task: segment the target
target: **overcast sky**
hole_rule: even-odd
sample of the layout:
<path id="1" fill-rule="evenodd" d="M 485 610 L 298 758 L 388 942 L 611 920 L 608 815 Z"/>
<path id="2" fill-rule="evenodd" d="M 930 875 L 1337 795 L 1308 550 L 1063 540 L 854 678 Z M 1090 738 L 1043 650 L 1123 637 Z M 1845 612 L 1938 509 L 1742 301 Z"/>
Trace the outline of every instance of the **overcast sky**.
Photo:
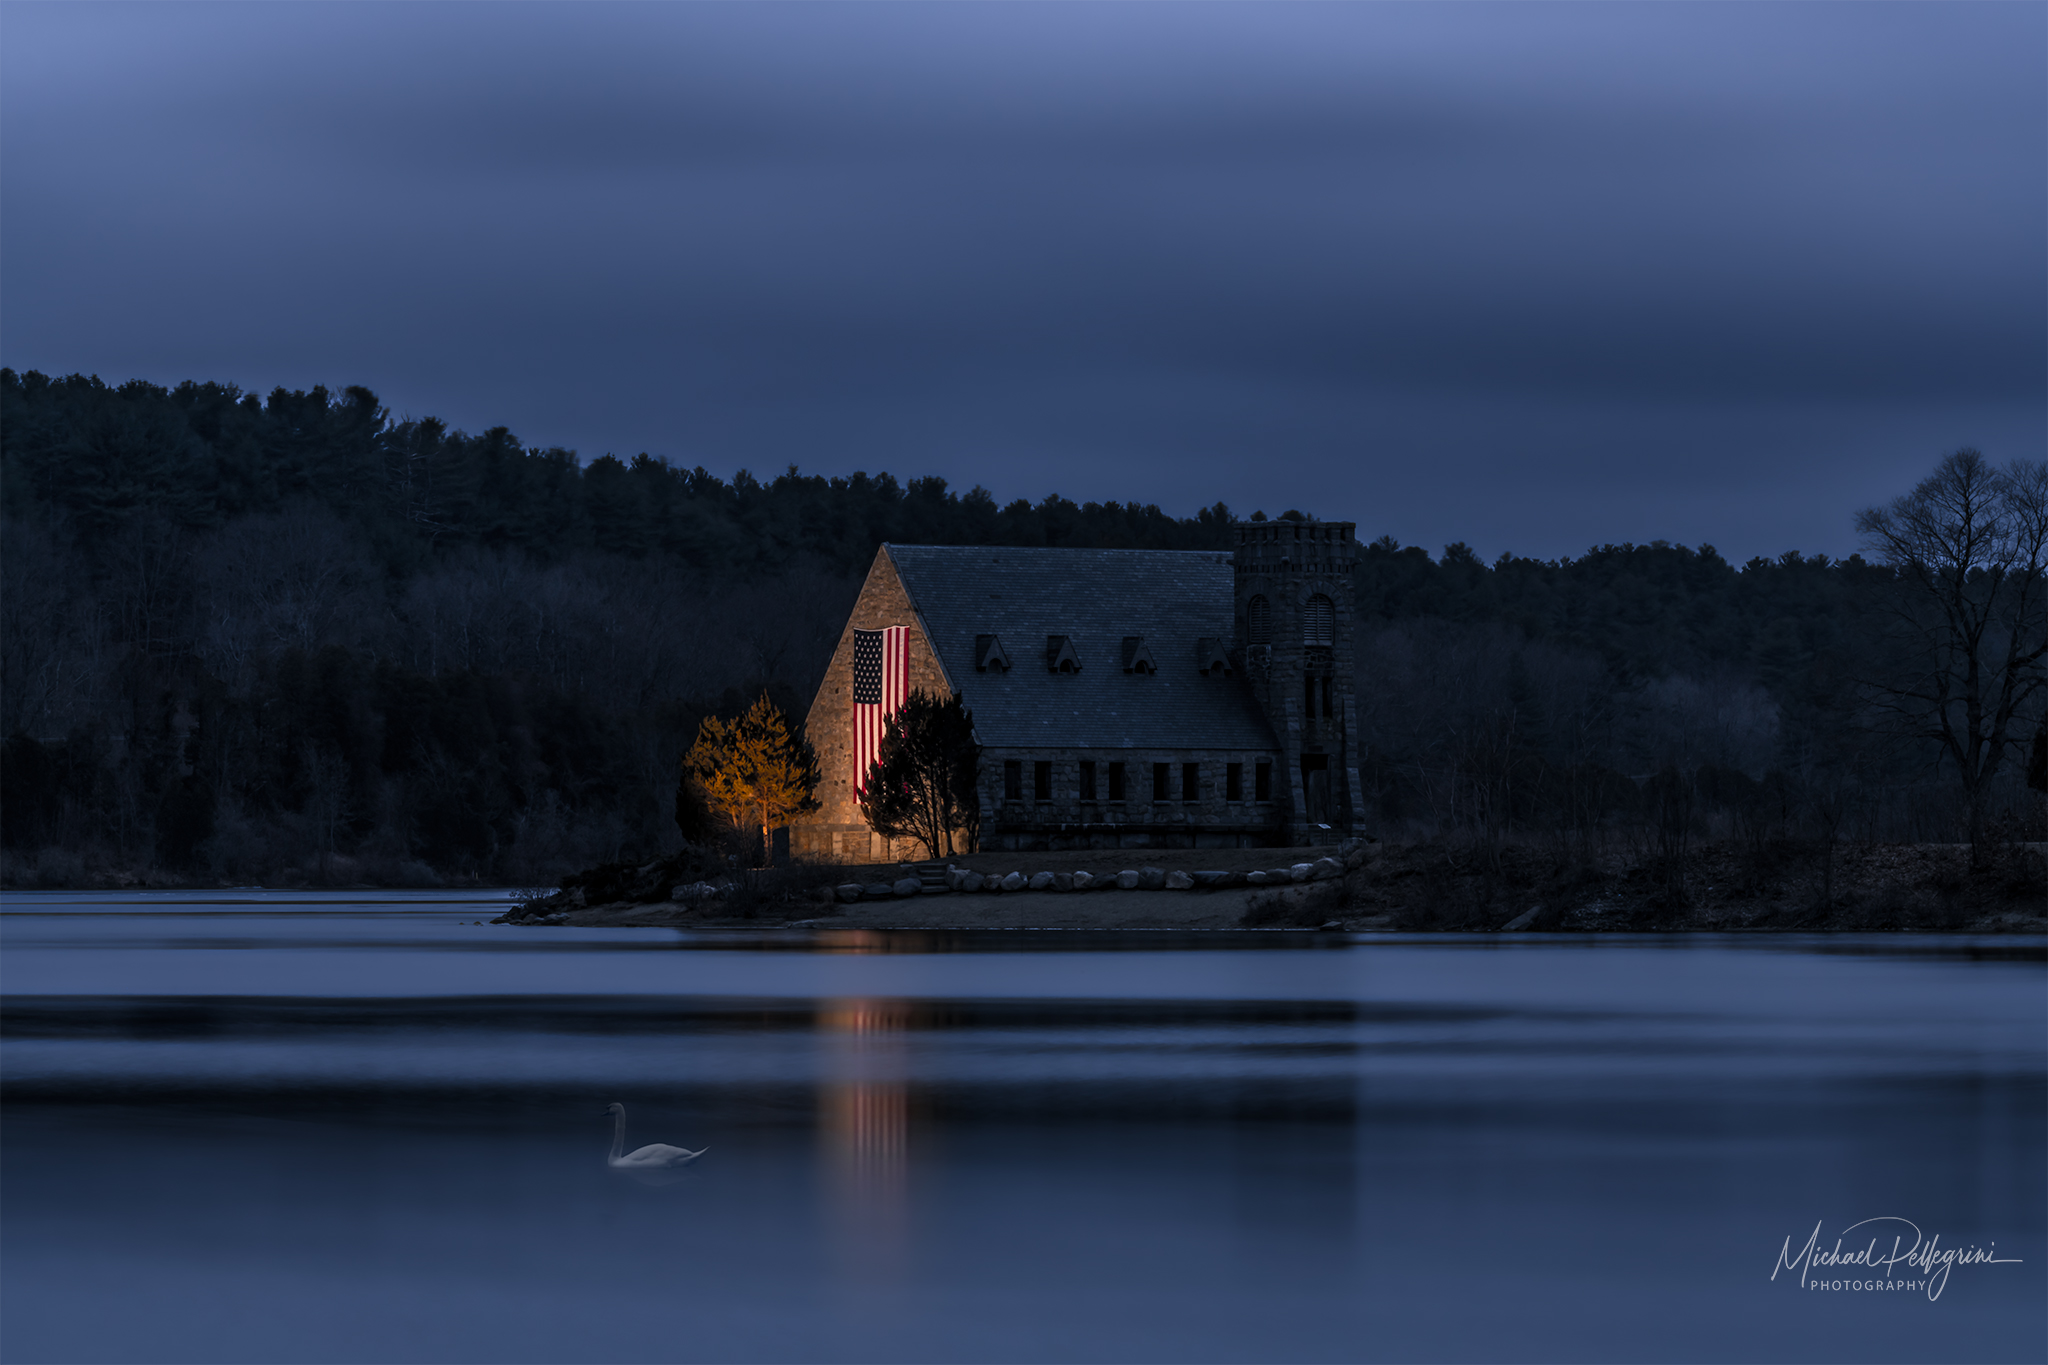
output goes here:
<path id="1" fill-rule="evenodd" d="M 368 384 L 394 410 L 595 454 L 646 452 L 715 471 L 934 474 L 1010 497 L 1154 500 L 1178 514 L 1212 502 L 1357 519 L 1362 535 L 1551 556 L 1619 540 L 1713 543 L 1730 556 L 1853 549 L 1853 510 L 1903 491 L 1955 446 L 2039 459 L 2048 440 L 2048 8 L 2038 4 L 1386 5 L 8 5 L 0 6 L 0 362 L 21 370 L 277 386 Z"/>

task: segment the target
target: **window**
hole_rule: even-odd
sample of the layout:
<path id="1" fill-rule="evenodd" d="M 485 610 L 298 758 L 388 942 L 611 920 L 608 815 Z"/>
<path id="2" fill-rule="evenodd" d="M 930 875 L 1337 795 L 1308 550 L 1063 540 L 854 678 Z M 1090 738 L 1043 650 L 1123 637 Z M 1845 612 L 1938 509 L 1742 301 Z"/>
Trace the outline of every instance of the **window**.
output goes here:
<path id="1" fill-rule="evenodd" d="M 1084 760 L 1080 762 L 1080 786 L 1079 793 L 1081 801 L 1090 802 L 1097 800 L 1097 766 L 1094 761 Z"/>
<path id="2" fill-rule="evenodd" d="M 1243 800 L 1243 762 L 1231 762 L 1226 766 L 1226 799 L 1234 802 Z"/>
<path id="3" fill-rule="evenodd" d="M 1310 598 L 1303 610 L 1304 644 L 1326 646 L 1333 644 L 1335 615 L 1333 600 L 1324 594 L 1316 594 Z"/>
<path id="4" fill-rule="evenodd" d="M 1272 797 L 1272 765 L 1268 760 L 1255 763 L 1255 801 L 1270 801 Z"/>
<path id="5" fill-rule="evenodd" d="M 1328 717 L 1334 716 L 1333 701 L 1333 683 L 1331 678 L 1325 676 L 1321 681 L 1322 715 Z"/>
<path id="6" fill-rule="evenodd" d="M 1050 800 L 1052 795 L 1052 763 L 1048 760 L 1037 760 L 1034 765 L 1034 799 L 1041 802 Z"/>
<path id="7" fill-rule="evenodd" d="M 1021 760 L 1004 760 L 1004 796 L 1006 800 L 1017 801 L 1022 799 L 1021 776 Z"/>
<path id="8" fill-rule="evenodd" d="M 1181 798 L 1185 803 L 1199 800 L 1200 780 L 1200 764 L 1196 762 L 1187 762 L 1182 765 L 1182 787 Z"/>
<path id="9" fill-rule="evenodd" d="M 1269 644 L 1271 636 L 1270 607 L 1267 599 L 1262 595 L 1255 595 L 1250 600 L 1247 607 L 1248 642 L 1254 646 Z"/>
<path id="10" fill-rule="evenodd" d="M 1126 777 L 1126 765 L 1122 762 L 1111 762 L 1108 767 L 1108 799 L 1113 802 L 1120 802 L 1126 799 L 1125 785 Z"/>
<path id="11" fill-rule="evenodd" d="M 1152 796 L 1154 801 L 1165 801 L 1170 799 L 1170 784 L 1171 766 L 1168 762 L 1153 763 L 1153 789 Z"/>
<path id="12" fill-rule="evenodd" d="M 1317 680 L 1311 676 L 1304 676 L 1304 691 L 1305 717 L 1314 718 L 1317 713 L 1316 707 L 1317 695 Z"/>

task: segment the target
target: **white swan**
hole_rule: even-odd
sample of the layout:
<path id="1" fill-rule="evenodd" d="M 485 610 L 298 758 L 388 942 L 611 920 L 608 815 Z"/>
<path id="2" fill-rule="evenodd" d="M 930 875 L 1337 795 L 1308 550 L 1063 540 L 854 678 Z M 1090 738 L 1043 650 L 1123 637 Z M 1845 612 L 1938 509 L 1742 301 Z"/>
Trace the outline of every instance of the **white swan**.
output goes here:
<path id="1" fill-rule="evenodd" d="M 625 1107 L 616 1101 L 608 1106 L 606 1113 L 615 1116 L 614 1138 L 607 1162 L 610 1169 L 631 1174 L 668 1171 L 684 1166 L 705 1154 L 709 1147 L 695 1151 L 662 1143 L 648 1144 L 622 1156 L 625 1127 Z"/>

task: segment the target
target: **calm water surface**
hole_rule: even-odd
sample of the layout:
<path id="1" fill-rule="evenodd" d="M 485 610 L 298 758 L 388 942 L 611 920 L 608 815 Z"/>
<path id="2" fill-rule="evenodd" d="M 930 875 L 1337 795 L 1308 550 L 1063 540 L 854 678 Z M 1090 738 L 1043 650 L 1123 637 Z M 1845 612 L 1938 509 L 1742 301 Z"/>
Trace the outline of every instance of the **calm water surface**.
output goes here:
<path id="1" fill-rule="evenodd" d="M 1297 1360 L 2025 1360 L 2044 1358 L 2048 995 L 2038 939 L 1349 939 L 1335 935 L 687 933 L 488 927 L 498 896 L 249 893 L 14 895 L 0 909 L 6 1098 L 0 1356 L 30 1361 Z M 1941 1293 L 1801 1289 L 1797 1272 L 1770 1275 L 1785 1244 L 1883 1216 L 2017 1263 L 1957 1267 Z M 647 1187 L 605 1169 L 609 1101 L 629 1105 L 629 1139 L 712 1149 L 677 1182 Z"/>

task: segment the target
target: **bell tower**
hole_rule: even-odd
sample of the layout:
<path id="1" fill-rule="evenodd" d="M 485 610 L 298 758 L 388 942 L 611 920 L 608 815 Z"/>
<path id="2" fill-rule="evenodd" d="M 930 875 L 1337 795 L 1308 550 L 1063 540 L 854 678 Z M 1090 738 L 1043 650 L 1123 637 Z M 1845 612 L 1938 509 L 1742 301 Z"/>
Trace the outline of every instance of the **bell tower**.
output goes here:
<path id="1" fill-rule="evenodd" d="M 1235 523 L 1234 565 L 1237 642 L 1245 673 L 1282 749 L 1274 792 L 1291 846 L 1333 844 L 1350 834 L 1356 821 L 1359 755 L 1355 678 L 1355 609 L 1352 574 L 1356 560 L 1355 523 L 1284 519 Z"/>

